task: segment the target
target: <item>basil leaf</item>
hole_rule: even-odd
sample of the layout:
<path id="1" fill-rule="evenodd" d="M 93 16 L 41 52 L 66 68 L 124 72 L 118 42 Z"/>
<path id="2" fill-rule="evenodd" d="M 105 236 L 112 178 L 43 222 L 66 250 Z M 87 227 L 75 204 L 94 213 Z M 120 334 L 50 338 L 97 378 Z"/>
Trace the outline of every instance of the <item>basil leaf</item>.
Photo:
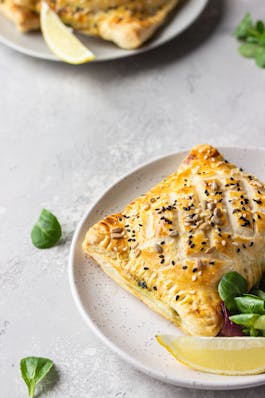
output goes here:
<path id="1" fill-rule="evenodd" d="M 38 222 L 34 226 L 32 230 L 31 235 L 32 242 L 34 246 L 40 249 L 44 249 L 53 247 L 58 242 L 60 238 L 62 233 L 60 224 L 56 217 L 49 211 L 44 208 L 41 212 Z"/>
<path id="2" fill-rule="evenodd" d="M 20 362 L 20 368 L 22 377 L 27 385 L 29 397 L 32 398 L 34 397 L 35 389 L 36 385 L 44 378 L 54 365 L 52 361 L 46 358 L 32 357 L 25 357 Z"/>
<path id="3" fill-rule="evenodd" d="M 256 314 L 261 314 L 259 315 L 265 314 L 264 304 L 264 300 L 258 297 L 251 295 L 245 295 L 241 297 L 236 297 L 235 300 L 237 306 L 240 313 L 247 314 L 251 313 Z"/>
<path id="4" fill-rule="evenodd" d="M 263 33 L 265 29 L 265 27 L 263 21 L 259 20 L 260 21 L 257 21 L 256 25 L 256 29 L 259 33 L 263 34 Z"/>
<path id="5" fill-rule="evenodd" d="M 259 315 L 257 314 L 236 314 L 238 315 L 233 315 L 229 317 L 230 320 L 235 323 L 239 325 L 245 326 L 245 327 L 249 328 L 253 327 L 255 322 L 259 317 Z M 244 334 L 245 333 L 245 329 L 243 329 Z"/>
<path id="6" fill-rule="evenodd" d="M 249 29 L 254 28 L 254 26 L 252 20 L 252 19 L 249 13 L 247 13 L 237 27 L 234 33 L 235 36 L 239 39 L 243 39 L 247 37 L 248 35 Z"/>
<path id="7" fill-rule="evenodd" d="M 254 328 L 257 329 L 265 330 L 265 315 L 260 316 L 257 320 L 256 320 L 254 324 Z"/>
<path id="8" fill-rule="evenodd" d="M 256 63 L 259 67 L 264 68 L 265 68 L 265 48 L 261 48 L 258 52 L 256 56 Z"/>
<path id="9" fill-rule="evenodd" d="M 260 46 L 256 44 L 247 43 L 243 43 L 239 48 L 239 53 L 243 56 L 249 58 L 256 58 L 260 50 Z"/>
<path id="10" fill-rule="evenodd" d="M 218 292 L 220 297 L 224 302 L 228 310 L 232 312 L 237 312 L 237 307 L 234 298 L 243 294 L 247 292 L 247 283 L 246 279 L 236 272 L 235 271 L 224 274 L 220 281 L 218 285 Z"/>

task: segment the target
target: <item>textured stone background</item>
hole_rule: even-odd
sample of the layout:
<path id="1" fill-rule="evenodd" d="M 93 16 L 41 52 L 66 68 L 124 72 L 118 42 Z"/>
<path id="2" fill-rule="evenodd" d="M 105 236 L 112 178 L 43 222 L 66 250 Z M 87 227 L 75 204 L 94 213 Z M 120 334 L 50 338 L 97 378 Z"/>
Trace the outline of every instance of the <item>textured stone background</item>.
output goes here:
<path id="1" fill-rule="evenodd" d="M 0 135 L 0 178 L 1 182 L 0 215 L 0 398 L 26 398 L 25 387 L 19 376 L 18 364 L 20 358 L 32 353 L 53 358 L 57 365 L 59 381 L 53 388 L 47 387 L 45 396 L 55 398 L 105 398 L 109 397 L 128 398 L 138 397 L 151 398 L 214 398 L 234 397 L 255 398 L 264 396 L 265 387 L 238 392 L 202 392 L 173 387 L 153 380 L 131 368 L 97 340 L 82 321 L 73 303 L 68 286 L 67 265 L 70 242 L 75 227 L 88 206 L 112 183 L 143 161 L 202 142 L 218 145 L 253 146 L 265 146 L 265 72 L 257 68 L 252 61 L 242 59 L 237 53 L 237 43 L 231 36 L 233 29 L 247 9 L 256 17 L 265 17 L 265 3 L 261 0 L 212 0 L 203 15 L 189 30 L 167 45 L 147 54 L 119 61 L 76 67 L 31 59 L 0 46 Z M 39 251 L 33 248 L 29 239 L 31 227 L 43 206 L 53 210 L 63 223 L 65 243 L 49 251 Z"/>

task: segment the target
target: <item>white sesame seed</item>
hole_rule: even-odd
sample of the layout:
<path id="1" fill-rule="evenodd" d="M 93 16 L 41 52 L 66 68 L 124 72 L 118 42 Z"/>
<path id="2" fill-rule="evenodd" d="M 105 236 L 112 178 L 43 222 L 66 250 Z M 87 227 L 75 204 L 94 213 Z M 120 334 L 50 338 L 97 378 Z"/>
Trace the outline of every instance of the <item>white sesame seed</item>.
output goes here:
<path id="1" fill-rule="evenodd" d="M 238 242 L 232 242 L 232 245 L 237 246 L 238 246 Z"/>
<path id="2" fill-rule="evenodd" d="M 224 240 L 222 240 L 222 243 L 221 241 L 222 246 L 226 246 L 227 244 L 228 243 Z"/>
<path id="3" fill-rule="evenodd" d="M 148 210 L 150 208 L 150 204 L 148 203 L 144 203 L 142 207 L 143 207 L 143 210 Z"/>
<path id="4" fill-rule="evenodd" d="M 212 247 L 206 250 L 205 253 L 206 254 L 213 254 L 211 253 L 215 252 L 216 248 L 217 247 L 213 246 Z"/>
<path id="5" fill-rule="evenodd" d="M 193 275 L 191 279 L 193 280 L 191 281 L 196 281 L 197 280 L 197 276 L 195 275 Z"/>

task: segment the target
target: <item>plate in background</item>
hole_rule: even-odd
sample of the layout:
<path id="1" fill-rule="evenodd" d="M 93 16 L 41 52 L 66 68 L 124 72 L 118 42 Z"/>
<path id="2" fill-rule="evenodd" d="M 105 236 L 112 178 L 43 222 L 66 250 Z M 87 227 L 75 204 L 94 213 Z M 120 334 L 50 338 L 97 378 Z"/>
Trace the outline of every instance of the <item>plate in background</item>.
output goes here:
<path id="1" fill-rule="evenodd" d="M 83 43 L 91 49 L 96 55 L 96 61 L 105 61 L 134 55 L 156 47 L 168 41 L 179 34 L 185 29 L 192 24 L 201 13 L 209 0 L 186 0 L 182 6 L 174 13 L 169 22 L 165 24 L 157 34 L 145 45 L 139 49 L 127 51 L 119 48 L 115 45 L 102 39 L 79 35 L 79 37 Z M 15 50 L 30 56 L 48 60 L 59 61 L 50 51 L 46 45 L 40 32 L 25 34 L 18 32 L 12 23 L 1 15 L 0 16 L 0 42 Z"/>
<path id="2" fill-rule="evenodd" d="M 224 376 L 198 372 L 181 365 L 168 354 L 156 341 L 154 336 L 158 334 L 182 334 L 179 330 L 169 322 L 150 310 L 146 305 L 120 287 L 113 281 L 94 263 L 86 259 L 82 253 L 81 244 L 88 228 L 100 219 L 108 214 L 115 213 L 136 197 L 148 190 L 166 176 L 175 171 L 187 153 L 183 152 L 161 158 L 143 166 L 120 180 L 109 189 L 86 214 L 79 224 L 72 242 L 69 267 L 69 274 L 72 293 L 77 306 L 89 327 L 113 350 L 124 359 L 138 369 L 151 376 L 165 382 L 190 388 L 219 390 L 245 388 L 265 384 L 265 374 L 249 376 Z M 262 180 L 265 175 L 265 149 L 258 149 L 220 148 L 226 158 L 232 162 L 254 174 Z"/>

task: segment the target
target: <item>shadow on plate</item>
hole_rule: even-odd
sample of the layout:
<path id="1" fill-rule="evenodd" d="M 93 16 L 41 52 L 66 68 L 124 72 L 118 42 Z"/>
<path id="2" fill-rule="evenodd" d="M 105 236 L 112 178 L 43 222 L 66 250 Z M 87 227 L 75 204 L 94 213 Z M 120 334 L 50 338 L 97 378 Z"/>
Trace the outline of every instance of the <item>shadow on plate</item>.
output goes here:
<path id="1" fill-rule="evenodd" d="M 161 66 L 173 62 L 189 53 L 193 51 L 208 39 L 221 21 L 224 13 L 224 0 L 209 0 L 209 2 L 200 16 L 193 24 L 177 37 L 172 39 L 168 42 L 158 47 L 151 49 L 144 53 L 137 54 L 131 58 L 123 59 L 119 61 L 128 67 L 128 64 L 137 64 L 141 67 L 147 68 Z M 129 67 L 132 71 L 134 69 Z M 114 63 L 112 60 L 110 63 Z"/>

